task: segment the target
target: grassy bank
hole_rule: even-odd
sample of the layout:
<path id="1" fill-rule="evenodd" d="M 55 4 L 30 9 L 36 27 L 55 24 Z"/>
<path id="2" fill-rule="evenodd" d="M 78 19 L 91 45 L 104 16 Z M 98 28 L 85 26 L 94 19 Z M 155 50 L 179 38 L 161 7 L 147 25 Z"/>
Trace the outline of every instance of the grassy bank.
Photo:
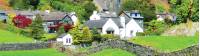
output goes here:
<path id="1" fill-rule="evenodd" d="M 0 51 L 0 56 L 66 56 L 66 54 L 62 53 L 59 52 L 54 49 L 40 49 L 36 50 L 26 50 L 12 51 Z"/>
<path id="2" fill-rule="evenodd" d="M 196 36 L 189 36 L 191 37 L 183 36 L 148 36 L 144 37 L 137 37 L 130 40 L 131 42 L 139 44 L 146 46 L 148 46 L 152 47 L 157 50 L 163 52 L 170 52 L 183 49 L 190 46 L 198 44 L 198 36 L 194 37 Z"/>
<path id="3" fill-rule="evenodd" d="M 22 35 L 11 32 L 4 30 L 0 29 L 0 43 L 7 42 L 30 42 L 34 41 L 30 38 L 23 36 Z"/>
<path id="4" fill-rule="evenodd" d="M 101 51 L 90 55 L 88 56 L 135 56 L 135 55 L 124 50 L 118 49 L 105 49 Z"/>

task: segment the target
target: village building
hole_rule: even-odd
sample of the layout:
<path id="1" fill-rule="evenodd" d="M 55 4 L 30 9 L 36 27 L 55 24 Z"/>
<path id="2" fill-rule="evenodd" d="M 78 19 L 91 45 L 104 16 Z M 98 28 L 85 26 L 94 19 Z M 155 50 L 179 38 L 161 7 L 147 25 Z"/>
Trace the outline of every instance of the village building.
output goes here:
<path id="1" fill-rule="evenodd" d="M 126 11 L 122 12 L 120 16 L 119 16 L 114 12 L 109 12 L 107 11 L 103 13 L 97 13 L 95 10 L 94 13 L 91 15 L 90 20 L 89 19 L 86 23 L 85 21 L 85 25 L 89 27 L 91 29 L 97 28 L 100 33 L 103 34 L 110 34 L 119 35 L 121 39 L 128 39 L 137 35 L 135 34 L 138 32 L 143 32 L 143 18 L 138 11 Z"/>
<path id="2" fill-rule="evenodd" d="M 47 11 L 44 12 L 40 11 L 16 11 L 16 15 L 22 15 L 33 20 L 36 18 L 36 14 L 40 14 L 44 22 L 43 24 L 44 30 L 45 32 L 50 33 L 55 33 L 57 28 L 58 27 L 60 23 L 65 23 L 73 25 L 75 25 L 75 24 L 78 20 L 77 16 L 76 16 L 75 12 L 67 13 L 62 12 L 58 11 L 53 11 L 51 12 L 47 10 Z"/>
<path id="3" fill-rule="evenodd" d="M 0 11 L 0 21 L 3 21 L 5 24 L 7 19 L 8 19 L 8 15 L 7 15 L 6 11 Z"/>
<path id="4" fill-rule="evenodd" d="M 156 13 L 157 21 L 165 21 L 163 20 L 168 19 L 174 22 L 175 21 L 176 21 L 177 16 L 175 14 L 171 13 L 159 12 L 161 13 Z"/>
<path id="5" fill-rule="evenodd" d="M 56 40 L 58 42 L 62 43 L 64 45 L 72 45 L 73 41 L 72 36 L 69 34 L 64 33 L 60 35 Z"/>

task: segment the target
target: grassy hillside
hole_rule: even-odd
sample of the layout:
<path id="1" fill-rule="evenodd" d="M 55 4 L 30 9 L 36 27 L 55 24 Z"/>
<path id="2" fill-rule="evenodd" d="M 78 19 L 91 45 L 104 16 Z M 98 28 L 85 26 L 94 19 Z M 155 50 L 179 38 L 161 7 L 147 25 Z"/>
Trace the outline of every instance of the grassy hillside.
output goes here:
<path id="1" fill-rule="evenodd" d="M 4 30 L 0 29 L 0 43 L 5 42 L 32 42 L 33 40 L 32 39 L 18 34 L 14 33 Z"/>
<path id="2" fill-rule="evenodd" d="M 90 56 L 135 56 L 135 55 L 123 50 L 119 49 L 106 49 L 104 50 L 103 50 L 99 52 L 89 55 Z"/>
<path id="3" fill-rule="evenodd" d="M 0 51 L 0 56 L 66 56 L 66 54 L 62 53 L 60 53 L 54 49 L 41 49 L 37 50 L 26 50 L 12 51 Z"/>
<path id="4" fill-rule="evenodd" d="M 180 36 L 148 36 L 144 37 L 137 37 L 130 40 L 131 42 L 139 44 L 146 46 L 154 47 L 152 48 L 159 50 L 157 51 L 166 52 L 170 52 L 183 49 L 190 46 L 198 44 L 199 39 L 198 41 L 198 36 L 193 37 L 191 36 L 192 37 Z"/>

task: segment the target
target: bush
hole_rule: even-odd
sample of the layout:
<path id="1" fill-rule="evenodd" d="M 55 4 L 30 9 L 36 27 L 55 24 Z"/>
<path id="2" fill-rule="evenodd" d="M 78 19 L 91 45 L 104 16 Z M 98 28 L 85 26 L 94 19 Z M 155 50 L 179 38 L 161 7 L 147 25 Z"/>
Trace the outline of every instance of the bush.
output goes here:
<path id="1" fill-rule="evenodd" d="M 163 30 L 166 30 L 168 26 L 164 21 L 159 21 L 153 20 L 150 22 L 148 22 L 147 27 L 145 33 L 148 35 L 159 35 L 165 31 Z"/>
<path id="2" fill-rule="evenodd" d="M 113 39 L 117 39 L 121 38 L 117 35 L 109 34 L 103 34 L 102 36 L 101 34 L 102 40 L 103 41 L 104 40 Z"/>
<path id="3" fill-rule="evenodd" d="M 145 36 L 145 33 L 143 32 L 138 32 L 137 31 L 136 36 Z"/>

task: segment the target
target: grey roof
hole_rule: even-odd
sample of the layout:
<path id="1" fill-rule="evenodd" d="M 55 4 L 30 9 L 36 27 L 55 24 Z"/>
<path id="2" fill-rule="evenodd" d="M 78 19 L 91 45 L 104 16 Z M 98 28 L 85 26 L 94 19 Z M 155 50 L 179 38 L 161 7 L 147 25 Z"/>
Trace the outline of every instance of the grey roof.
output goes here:
<path id="1" fill-rule="evenodd" d="M 118 18 L 104 18 L 100 20 L 89 20 L 84 24 L 90 28 L 96 28 L 94 27 L 98 28 L 102 28 L 104 25 L 108 20 L 108 19 L 112 19 L 116 25 L 120 28 L 122 28 L 122 26 L 120 22 L 120 19 Z"/>
<path id="2" fill-rule="evenodd" d="M 48 13 L 40 11 L 15 11 L 15 12 L 18 16 L 19 14 L 22 15 L 29 16 L 33 16 L 37 14 L 40 14 L 42 16 L 43 20 L 47 21 L 56 20 L 61 20 L 66 14 L 66 13 L 58 11 L 55 11 Z"/>
<path id="3" fill-rule="evenodd" d="M 68 34 L 64 33 L 60 35 L 59 34 L 58 38 L 62 38 Z"/>
<path id="4" fill-rule="evenodd" d="M 87 26 L 91 29 L 92 28 L 102 28 L 103 26 L 107 21 L 108 20 L 89 20 L 84 24 Z"/>
<path id="5" fill-rule="evenodd" d="M 141 13 L 137 10 L 134 10 L 130 11 L 123 11 L 124 14 L 130 18 L 139 19 L 137 18 L 143 19 L 144 17 L 143 16 L 137 17 L 131 17 L 131 15 L 129 14 L 134 13 Z"/>

